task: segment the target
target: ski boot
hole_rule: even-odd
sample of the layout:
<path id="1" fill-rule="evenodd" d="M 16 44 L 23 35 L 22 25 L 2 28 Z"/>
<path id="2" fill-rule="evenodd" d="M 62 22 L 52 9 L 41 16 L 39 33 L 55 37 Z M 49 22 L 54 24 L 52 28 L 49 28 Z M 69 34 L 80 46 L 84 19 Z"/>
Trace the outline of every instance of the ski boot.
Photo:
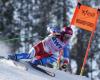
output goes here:
<path id="1" fill-rule="evenodd" d="M 17 56 L 16 58 L 16 54 L 12 54 L 14 55 L 8 55 L 8 59 L 15 60 L 13 61 L 18 61 Z"/>

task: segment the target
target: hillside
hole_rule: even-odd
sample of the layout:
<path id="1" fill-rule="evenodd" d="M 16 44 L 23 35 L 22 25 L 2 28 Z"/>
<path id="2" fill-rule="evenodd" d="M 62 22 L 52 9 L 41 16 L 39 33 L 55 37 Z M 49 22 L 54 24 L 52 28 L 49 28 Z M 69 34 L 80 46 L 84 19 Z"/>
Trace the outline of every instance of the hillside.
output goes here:
<path id="1" fill-rule="evenodd" d="M 47 68 L 43 67 L 41 67 L 49 70 L 50 70 L 50 71 L 55 73 L 56 74 L 55 77 L 51 77 L 41 72 L 34 69 L 29 65 L 26 63 L 21 64 L 21 67 L 20 65 L 18 66 L 15 65 L 11 60 L 1 59 L 0 60 L 0 80 L 91 80 L 87 78 L 82 76 L 72 74 L 57 70 Z M 28 70 L 25 70 L 27 66 Z"/>

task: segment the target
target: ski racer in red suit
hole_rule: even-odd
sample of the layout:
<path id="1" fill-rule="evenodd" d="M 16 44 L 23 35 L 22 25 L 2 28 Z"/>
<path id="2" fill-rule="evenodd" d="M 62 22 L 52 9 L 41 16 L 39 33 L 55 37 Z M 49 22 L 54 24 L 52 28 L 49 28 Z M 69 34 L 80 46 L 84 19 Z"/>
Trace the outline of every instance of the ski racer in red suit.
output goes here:
<path id="1" fill-rule="evenodd" d="M 61 30 L 63 31 L 59 31 L 59 29 L 57 32 L 56 28 L 54 29 L 51 28 L 51 32 L 50 32 L 51 34 L 49 35 L 43 40 L 39 42 L 31 48 L 29 52 L 27 53 L 16 54 L 12 56 L 9 57 L 16 59 L 14 60 L 25 59 L 30 59 L 31 61 L 31 63 L 36 64 L 41 64 L 39 63 L 45 64 L 50 63 L 48 62 L 52 63 L 56 61 L 57 61 L 57 56 L 54 55 L 58 52 L 64 51 L 63 52 L 64 61 L 63 59 L 64 64 L 68 64 L 69 62 L 69 58 L 68 60 L 69 53 L 67 51 L 67 47 L 66 47 L 68 44 L 68 42 L 71 37 L 73 33 L 72 29 L 70 28 L 72 27 L 65 27 Z"/>

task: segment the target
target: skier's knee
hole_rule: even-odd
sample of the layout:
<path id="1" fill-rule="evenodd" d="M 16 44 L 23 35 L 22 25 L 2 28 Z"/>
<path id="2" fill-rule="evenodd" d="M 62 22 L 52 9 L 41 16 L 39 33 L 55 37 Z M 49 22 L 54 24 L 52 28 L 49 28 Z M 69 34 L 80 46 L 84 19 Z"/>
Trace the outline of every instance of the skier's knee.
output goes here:
<path id="1" fill-rule="evenodd" d="M 30 58 L 33 58 L 35 55 L 35 49 L 33 47 L 29 50 L 28 54 L 29 52 Z"/>

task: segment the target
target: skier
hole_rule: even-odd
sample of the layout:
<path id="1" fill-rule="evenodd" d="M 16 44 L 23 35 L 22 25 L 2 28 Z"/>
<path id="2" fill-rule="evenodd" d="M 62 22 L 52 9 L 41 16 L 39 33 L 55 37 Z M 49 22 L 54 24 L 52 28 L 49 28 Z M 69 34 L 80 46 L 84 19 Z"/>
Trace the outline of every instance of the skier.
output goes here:
<path id="1" fill-rule="evenodd" d="M 69 62 L 69 57 L 68 59 L 69 55 L 69 52 L 67 51 L 68 49 L 67 44 L 68 46 L 68 42 L 71 37 L 73 33 L 72 29 L 70 28 L 72 27 L 64 27 L 61 32 L 59 28 L 57 30 L 54 26 L 53 28 L 50 28 L 50 35 L 49 35 L 43 40 L 39 42 L 30 49 L 28 53 L 24 53 L 12 55 L 9 56 L 10 58 L 15 60 L 26 59 L 30 59 L 30 61 L 31 63 L 36 65 L 41 64 L 46 65 L 44 64 L 56 62 L 58 60 L 56 59 L 60 57 L 55 53 L 61 53 L 62 51 L 63 55 L 63 65 L 67 65 Z"/>

